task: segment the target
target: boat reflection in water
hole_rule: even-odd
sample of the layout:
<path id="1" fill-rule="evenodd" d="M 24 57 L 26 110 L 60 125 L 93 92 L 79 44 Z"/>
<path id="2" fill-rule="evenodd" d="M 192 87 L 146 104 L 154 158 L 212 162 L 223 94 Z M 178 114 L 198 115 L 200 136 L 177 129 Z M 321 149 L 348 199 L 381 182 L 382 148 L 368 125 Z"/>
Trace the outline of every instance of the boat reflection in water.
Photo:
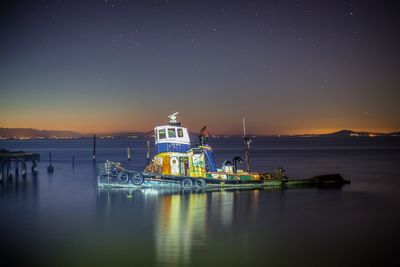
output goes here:
<path id="1" fill-rule="evenodd" d="M 150 188 L 144 189 L 98 188 L 98 203 L 109 216 L 115 216 L 116 212 L 112 210 L 136 201 L 141 208 L 142 218 L 132 216 L 132 220 L 141 220 L 143 225 L 151 225 L 154 242 L 153 248 L 146 248 L 153 250 L 154 260 L 160 265 L 184 265 L 192 263 L 202 254 L 208 251 L 210 247 L 217 245 L 214 240 L 222 235 L 223 229 L 230 229 L 236 223 L 240 225 L 252 223 L 248 220 L 256 219 L 259 194 L 259 190 L 247 190 L 245 195 L 243 190 L 206 190 L 197 191 L 174 189 L 160 189 Z M 134 222 L 126 222 L 131 225 Z M 143 216 L 146 212 L 148 215 Z"/>

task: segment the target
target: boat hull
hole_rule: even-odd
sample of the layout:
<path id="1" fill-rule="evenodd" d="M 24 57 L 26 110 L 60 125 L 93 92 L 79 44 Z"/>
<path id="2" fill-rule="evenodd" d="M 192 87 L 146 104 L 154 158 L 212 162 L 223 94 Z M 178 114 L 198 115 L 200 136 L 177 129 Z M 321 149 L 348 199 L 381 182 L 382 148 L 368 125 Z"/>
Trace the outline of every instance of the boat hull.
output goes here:
<path id="1" fill-rule="evenodd" d="M 184 176 L 173 176 L 161 175 L 153 173 L 139 172 L 135 172 L 136 176 L 140 174 L 143 179 L 140 183 L 131 178 L 125 179 L 118 178 L 118 175 L 98 175 L 98 187 L 105 187 L 136 188 L 150 188 L 154 187 L 161 188 L 181 188 L 185 189 L 202 188 L 279 188 L 302 187 L 326 187 L 341 186 L 351 182 L 344 180 L 340 174 L 336 174 L 322 175 L 306 179 L 274 179 L 254 181 L 249 180 L 245 181 L 241 180 L 226 180 L 210 178 L 196 178 Z"/>

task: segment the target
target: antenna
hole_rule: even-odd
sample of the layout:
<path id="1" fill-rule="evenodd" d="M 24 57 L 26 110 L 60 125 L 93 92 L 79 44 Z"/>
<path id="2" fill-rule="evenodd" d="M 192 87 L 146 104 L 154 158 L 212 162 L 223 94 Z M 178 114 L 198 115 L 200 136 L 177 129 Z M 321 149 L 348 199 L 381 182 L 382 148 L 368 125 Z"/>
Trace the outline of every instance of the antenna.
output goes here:
<path id="1" fill-rule="evenodd" d="M 177 123 L 176 119 L 178 114 L 180 113 L 178 112 L 176 112 L 168 116 L 169 120 L 170 118 L 170 123 Z"/>
<path id="2" fill-rule="evenodd" d="M 246 130 L 245 123 L 245 119 L 243 116 L 242 120 L 243 124 L 243 136 L 246 136 Z"/>
<path id="3" fill-rule="evenodd" d="M 206 126 L 205 126 L 201 128 L 200 131 L 199 140 L 200 138 L 200 145 L 202 146 L 208 142 L 207 139 L 208 139 L 204 134 L 205 129 L 206 131 Z"/>

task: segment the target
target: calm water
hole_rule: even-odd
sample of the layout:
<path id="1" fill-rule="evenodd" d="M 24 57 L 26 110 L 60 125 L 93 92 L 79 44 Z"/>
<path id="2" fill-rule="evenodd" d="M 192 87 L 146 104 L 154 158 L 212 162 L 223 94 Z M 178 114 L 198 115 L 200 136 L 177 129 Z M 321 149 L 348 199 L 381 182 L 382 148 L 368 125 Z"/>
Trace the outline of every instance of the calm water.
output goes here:
<path id="1" fill-rule="evenodd" d="M 335 189 L 247 190 L 201 192 L 162 191 L 151 189 L 142 190 L 100 189 L 96 187 L 95 166 L 91 158 L 91 140 L 0 141 L 0 148 L 38 152 L 42 154 L 38 177 L 4 179 L 0 184 L 0 248 L 2 259 L 11 258 L 16 263 L 25 263 L 27 267 L 36 264 L 54 266 L 126 265 L 147 266 L 271 266 L 279 265 L 314 266 L 394 265 L 399 262 L 397 255 L 399 238 L 400 212 L 400 138 L 350 139 L 323 140 L 314 138 L 286 139 L 258 138 L 252 145 L 252 169 L 259 171 L 271 171 L 278 166 L 284 166 L 289 177 L 303 178 L 323 173 L 339 172 L 353 184 Z M 97 162 L 107 159 L 118 161 L 132 169 L 142 169 L 145 164 L 145 139 L 98 140 Z M 243 152 L 241 139 L 211 139 L 218 164 Z M 52 175 L 46 173 L 49 150 L 52 154 L 55 171 Z M 126 161 L 126 145 L 132 146 L 133 162 Z M 76 166 L 72 168 L 72 155 Z"/>

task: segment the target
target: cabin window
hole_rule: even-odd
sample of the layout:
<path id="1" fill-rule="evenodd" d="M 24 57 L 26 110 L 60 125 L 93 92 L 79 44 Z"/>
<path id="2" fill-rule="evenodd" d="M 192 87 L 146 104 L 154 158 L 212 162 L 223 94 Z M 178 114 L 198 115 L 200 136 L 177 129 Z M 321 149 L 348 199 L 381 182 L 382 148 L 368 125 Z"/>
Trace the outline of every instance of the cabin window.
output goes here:
<path id="1" fill-rule="evenodd" d="M 183 129 L 182 128 L 179 128 L 177 129 L 178 137 L 183 137 Z"/>
<path id="2" fill-rule="evenodd" d="M 176 137 L 176 133 L 175 128 L 168 128 L 168 137 L 171 138 L 175 138 Z"/>
<path id="3" fill-rule="evenodd" d="M 161 139 L 165 139 L 166 137 L 166 133 L 165 129 L 160 129 L 158 132 L 158 138 Z"/>

